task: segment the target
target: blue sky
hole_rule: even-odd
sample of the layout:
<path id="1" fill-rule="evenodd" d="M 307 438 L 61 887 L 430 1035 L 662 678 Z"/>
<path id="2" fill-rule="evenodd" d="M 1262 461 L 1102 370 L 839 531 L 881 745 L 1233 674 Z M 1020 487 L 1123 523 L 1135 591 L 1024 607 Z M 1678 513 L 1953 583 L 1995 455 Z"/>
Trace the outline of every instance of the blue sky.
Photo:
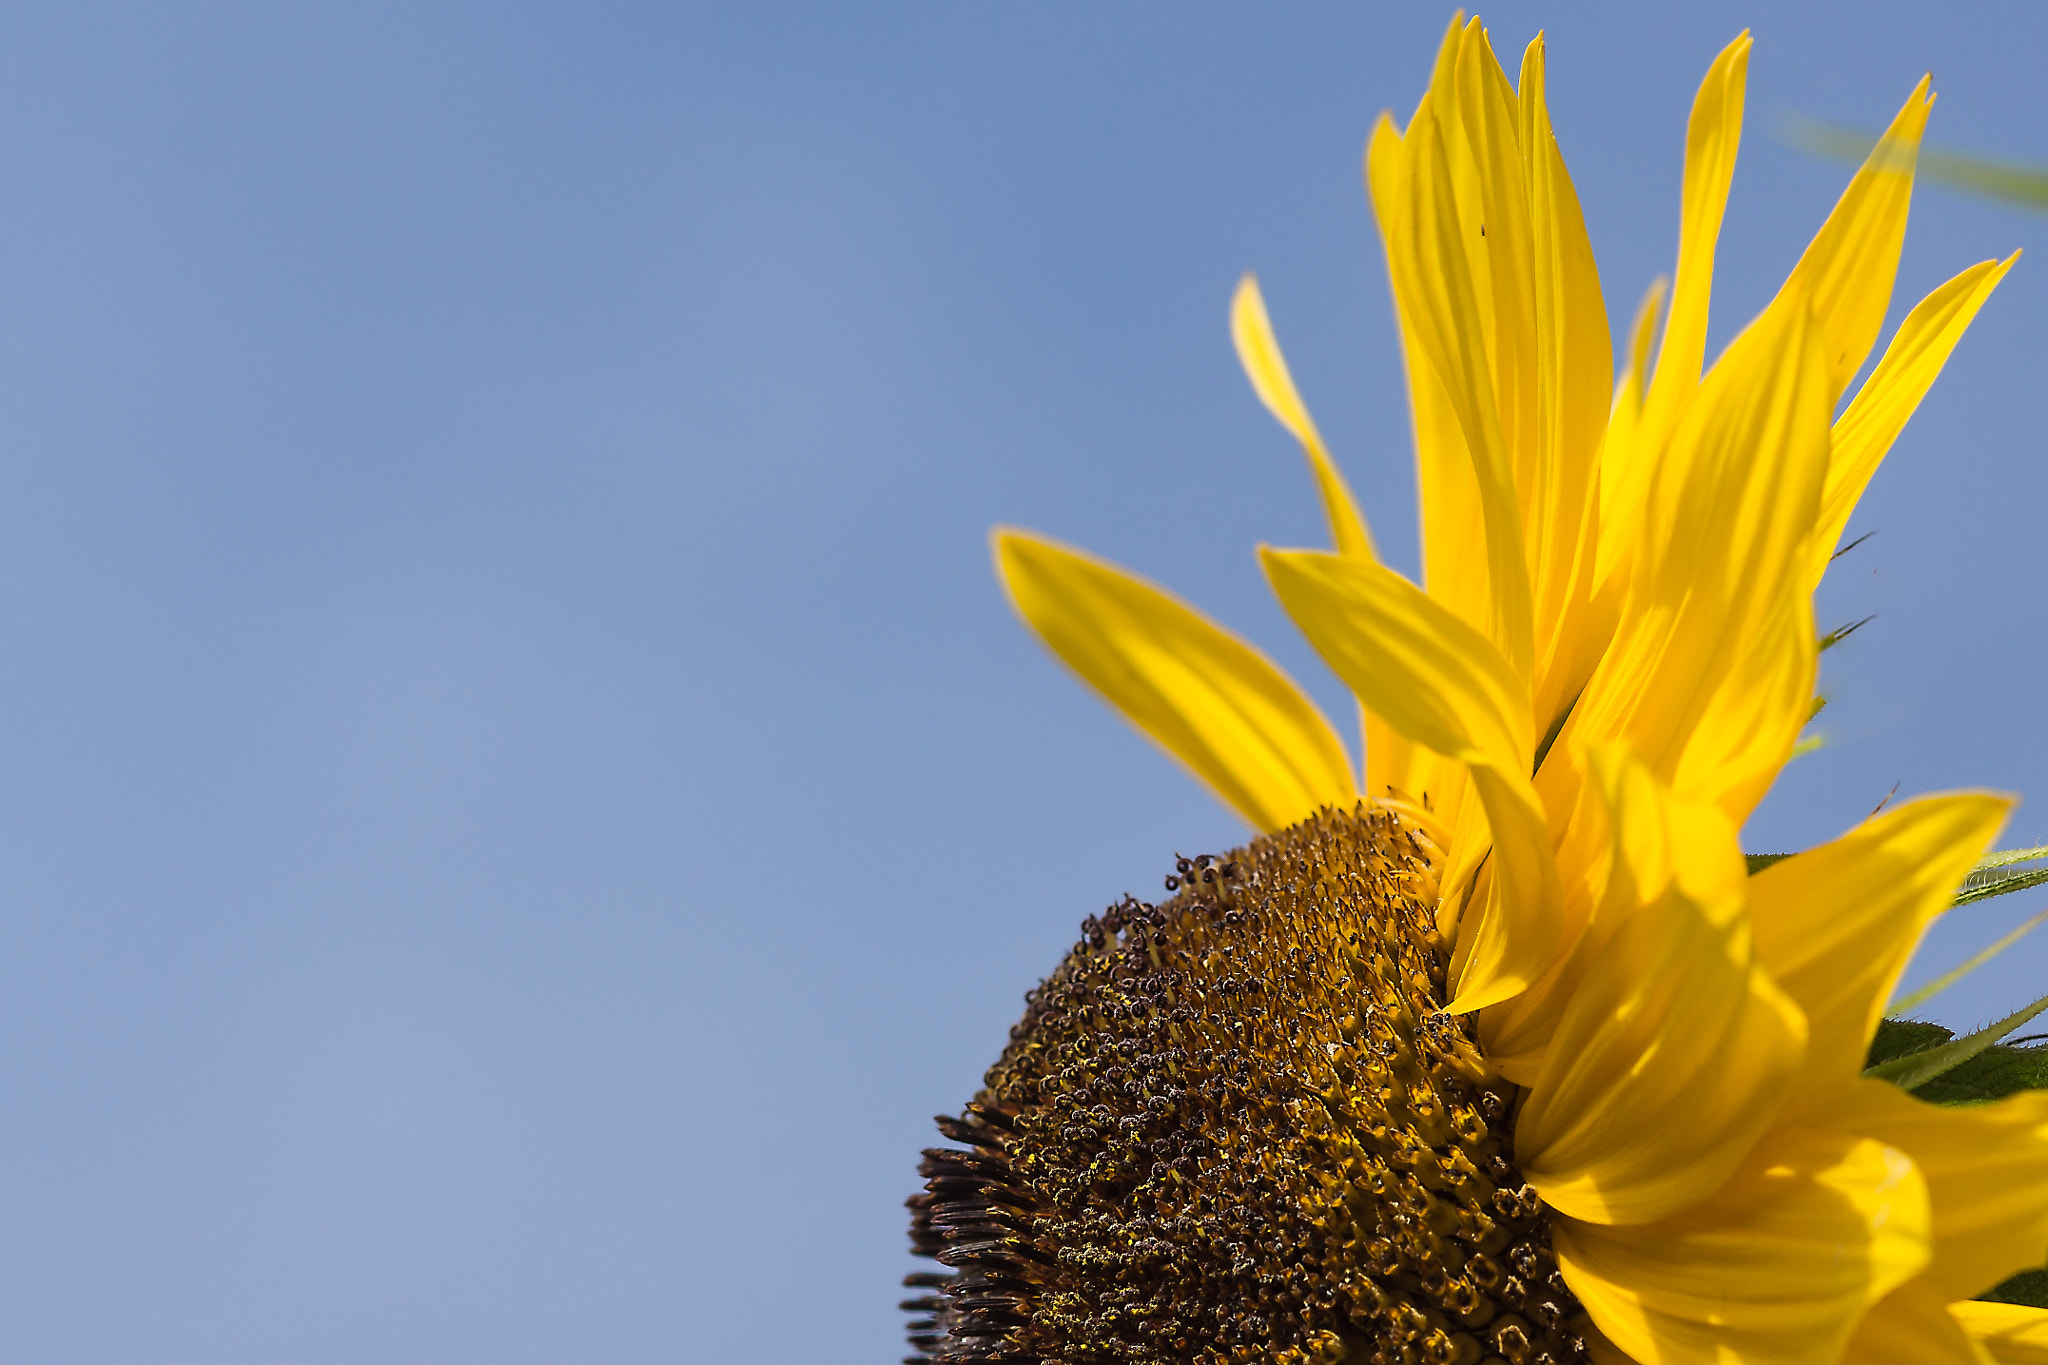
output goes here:
<path id="1" fill-rule="evenodd" d="M 934 1111 L 958 1107 L 1082 915 L 1243 834 L 1232 818 L 1067 678 L 1011 620 L 986 565 L 990 523 L 1034 525 L 1158 577 L 1262 644 L 1334 709 L 1339 694 L 1263 591 L 1251 546 L 1321 538 L 1301 461 L 1235 372 L 1224 312 L 1239 272 L 1256 268 L 1303 389 L 1397 564 L 1415 560 L 1406 420 L 1383 274 L 1357 167 L 1372 118 L 1417 97 L 1447 12 L 1409 6 L 356 5 L 80 5 L 0 12 L 0 984 L 0 1358 L 52 1363 L 895 1359 L 905 1196 Z M 2040 724 L 2048 221 L 1931 190 L 1917 204 L 1893 314 L 1966 263 L 2029 248 L 1879 476 L 1852 529 L 1876 531 L 1822 590 L 1823 623 L 1878 617 L 1826 661 L 1829 748 L 1794 765 L 1746 833 L 1752 850 L 1823 840 L 1899 793 L 1981 783 L 2028 794 L 2008 841 L 2048 841 L 2048 734 Z M 1786 111 L 1875 128 L 1932 68 L 1935 141 L 2044 161 L 2043 18 L 2027 6 L 1510 5 L 1486 15 L 1503 54 L 1548 27 L 1552 106 L 1618 320 L 1673 254 L 1685 110 L 1712 54 L 1753 24 L 1748 134 L 1719 258 L 1715 345 L 1764 304 L 1848 176 L 1772 141 Z M 2044 941 L 1942 1000 L 1939 1017 L 1972 1024 L 2048 989 Z M 2048 902 L 2024 896 L 1961 913 L 1928 946 L 1930 972 Z"/>

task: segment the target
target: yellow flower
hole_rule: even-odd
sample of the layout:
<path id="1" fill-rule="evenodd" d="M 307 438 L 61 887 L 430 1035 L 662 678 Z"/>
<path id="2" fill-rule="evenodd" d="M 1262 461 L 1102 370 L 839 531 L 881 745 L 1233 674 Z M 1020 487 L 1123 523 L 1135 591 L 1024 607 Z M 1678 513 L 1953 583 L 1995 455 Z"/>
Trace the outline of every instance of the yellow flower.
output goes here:
<path id="1" fill-rule="evenodd" d="M 1424 588 L 1387 568 L 1289 376 L 1254 282 L 1239 287 L 1231 329 L 1257 395 L 1304 446 L 1332 529 L 1334 552 L 1261 549 L 1266 575 L 1293 620 L 1360 701 L 1364 784 L 1334 728 L 1257 649 L 1116 566 L 1019 530 L 996 533 L 997 565 L 1020 613 L 1061 659 L 1260 831 L 1245 850 L 1181 864 L 1167 904 L 1113 906 L 1039 991 L 979 1098 L 944 1131 L 974 1150 L 929 1152 L 914 1235 L 955 1273 L 925 1276 L 917 1345 L 940 1360 L 1224 1360 L 1549 1365 L 1567 1357 L 1665 1364 L 2048 1361 L 2048 1311 L 1968 1301 L 2048 1253 L 2048 1092 L 1972 1108 L 1935 1108 L 1860 1073 L 1883 1007 L 1922 932 L 2002 825 L 2010 800 L 1971 791 L 1920 798 L 1749 876 L 1736 836 L 1810 718 L 1818 655 L 1810 601 L 1860 492 L 2010 260 L 1973 265 L 1920 302 L 1840 418 L 1832 413 L 1879 337 L 1900 250 L 1929 87 L 1916 88 L 1773 302 L 1702 375 L 1713 256 L 1739 139 L 1749 37 L 1733 41 L 1708 70 L 1689 123 L 1677 272 L 1654 368 L 1661 285 L 1637 312 L 1618 385 L 1594 257 L 1546 112 L 1540 36 L 1511 85 L 1478 23 L 1454 22 L 1406 131 L 1381 118 L 1365 157 L 1407 356 L 1421 495 Z"/>

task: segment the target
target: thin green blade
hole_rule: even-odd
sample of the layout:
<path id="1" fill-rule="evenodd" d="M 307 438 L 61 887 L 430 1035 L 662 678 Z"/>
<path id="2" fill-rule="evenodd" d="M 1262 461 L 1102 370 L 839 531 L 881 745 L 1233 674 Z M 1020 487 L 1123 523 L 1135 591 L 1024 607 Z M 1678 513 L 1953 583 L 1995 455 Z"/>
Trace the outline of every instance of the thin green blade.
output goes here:
<path id="1" fill-rule="evenodd" d="M 2029 919 L 1955 968 L 1916 990 L 1895 1000 L 1886 1010 L 1886 1017 L 1895 1018 L 1936 996 L 2016 943 L 2035 928 L 2048 921 L 2048 911 L 2044 911 Z"/>
<path id="2" fill-rule="evenodd" d="M 1930 181 L 1998 201 L 2035 210 L 2048 210 L 2048 169 L 1943 149 L 1921 148 L 1917 159 L 1918 175 Z M 1782 124 L 1782 140 L 1797 148 L 1822 157 L 1861 163 L 1877 144 L 1877 139 L 1865 133 L 1827 124 L 1795 114 L 1787 117 Z"/>
<path id="3" fill-rule="evenodd" d="M 1818 639 L 1817 648 L 1819 652 L 1825 652 L 1839 644 L 1875 618 L 1875 613 L 1833 629 Z M 1816 714 L 1821 703 L 1817 698 Z"/>
<path id="4" fill-rule="evenodd" d="M 2048 209 L 2048 173 L 2037 167 L 1988 159 L 1944 150 L 1927 150 L 1920 160 L 1921 173 L 1933 181 L 2003 202 L 2037 210 Z"/>
<path id="5" fill-rule="evenodd" d="M 1876 1079 L 1887 1080 L 1909 1091 L 1956 1068 L 1990 1047 L 2048 1008 L 2048 996 L 2044 996 L 2028 1006 L 1981 1030 L 1938 1046 L 1896 1057 L 1867 1068 L 1863 1075 Z"/>
<path id="6" fill-rule="evenodd" d="M 1998 851 L 1986 855 L 1973 866 L 1973 874 L 2028 862 L 2038 861 L 2048 857 L 2048 844 L 2021 849 Z"/>
<path id="7" fill-rule="evenodd" d="M 1966 876 L 1954 899 L 1954 906 L 1959 907 L 2028 889 L 2048 882 L 2048 867 L 2018 868 L 2002 867 L 1986 868 L 1981 865 Z"/>

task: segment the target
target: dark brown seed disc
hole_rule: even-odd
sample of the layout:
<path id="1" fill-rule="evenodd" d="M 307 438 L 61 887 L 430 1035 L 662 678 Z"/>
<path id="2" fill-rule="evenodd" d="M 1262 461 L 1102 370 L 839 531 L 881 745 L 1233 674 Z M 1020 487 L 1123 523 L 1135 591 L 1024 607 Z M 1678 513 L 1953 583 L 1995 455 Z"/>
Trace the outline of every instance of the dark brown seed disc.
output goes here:
<path id="1" fill-rule="evenodd" d="M 1561 1365 L 1584 1358 L 1583 1313 L 1558 1273 L 1542 1203 L 1514 1169 L 1510 1141 L 1514 1088 L 1487 1076 L 1465 1022 L 1442 1013 L 1447 948 L 1434 928 L 1431 847 L 1388 811 L 1326 812 L 1223 857 L 1182 860 L 1163 904 L 1126 900 L 1084 923 L 1080 942 L 1028 999 L 1010 1043 L 963 1114 L 937 1121 L 955 1147 L 924 1153 L 925 1192 L 911 1198 L 913 1248 L 948 1270 L 910 1276 L 912 1364 L 1155 1362 L 1414 1365 Z"/>

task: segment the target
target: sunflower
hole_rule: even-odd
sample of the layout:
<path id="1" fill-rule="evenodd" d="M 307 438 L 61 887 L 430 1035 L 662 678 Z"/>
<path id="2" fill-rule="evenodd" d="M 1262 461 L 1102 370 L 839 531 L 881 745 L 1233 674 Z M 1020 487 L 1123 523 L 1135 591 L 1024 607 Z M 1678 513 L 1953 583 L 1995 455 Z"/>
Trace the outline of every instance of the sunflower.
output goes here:
<path id="1" fill-rule="evenodd" d="M 1364 782 L 1330 721 L 1260 652 L 1157 587 L 1103 561 L 1021 530 L 995 533 L 997 567 L 1020 614 L 1062 660 L 1259 831 L 1242 849 L 1178 862 L 1159 904 L 1126 899 L 1087 921 L 966 1110 L 939 1123 L 957 1146 L 926 1152 L 912 1241 L 948 1269 L 912 1277 L 915 1360 L 1479 1365 L 2048 1361 L 2048 1310 L 1971 1300 L 2048 1253 L 2048 1092 L 1944 1109 L 1862 1073 L 1885 1003 L 1920 935 L 2003 825 L 2010 799 L 1976 791 L 1927 796 L 1876 815 L 1832 842 L 1750 872 L 1736 837 L 1812 716 L 1818 652 L 1810 601 L 1860 492 L 2011 259 L 1972 265 L 1912 309 L 1857 395 L 1833 416 L 1880 334 L 1906 226 L 1914 157 L 1933 97 L 1920 82 L 1770 305 L 1703 373 L 1713 255 L 1739 141 L 1749 37 L 1737 37 L 1709 68 L 1689 119 L 1678 261 L 1653 367 L 1662 286 L 1637 311 L 1618 383 L 1596 264 L 1546 110 L 1541 36 L 1510 83 L 1479 24 L 1458 18 L 1404 131 L 1383 115 L 1365 156 L 1406 355 L 1421 492 L 1423 587 L 1378 562 L 1369 530 L 1290 378 L 1254 281 L 1239 286 L 1230 325 L 1256 394 L 1306 450 L 1335 549 L 1259 551 L 1278 600 L 1360 704 Z"/>

